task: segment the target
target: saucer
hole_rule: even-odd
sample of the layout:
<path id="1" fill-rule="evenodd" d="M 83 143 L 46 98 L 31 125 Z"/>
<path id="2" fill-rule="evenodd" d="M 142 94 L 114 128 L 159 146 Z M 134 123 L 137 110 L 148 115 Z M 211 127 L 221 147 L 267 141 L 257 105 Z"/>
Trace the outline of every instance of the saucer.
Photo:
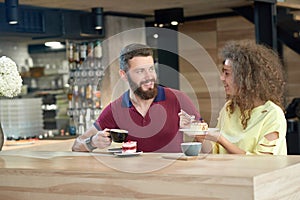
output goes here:
<path id="1" fill-rule="evenodd" d="M 122 148 L 111 148 L 107 150 L 108 152 L 113 153 L 121 153 L 122 152 Z"/>
<path id="2" fill-rule="evenodd" d="M 131 153 L 125 153 L 119 152 L 121 153 L 117 152 L 119 153 L 114 153 L 115 156 L 122 157 L 128 157 L 141 155 L 143 152 L 141 151 L 137 152 Z"/>
<path id="3" fill-rule="evenodd" d="M 220 130 L 217 128 L 208 128 L 208 130 L 203 131 L 199 130 L 187 129 L 179 129 L 179 131 L 183 132 L 188 135 L 194 136 L 201 135 L 206 135 L 208 131 L 209 132 L 212 132 Z"/>

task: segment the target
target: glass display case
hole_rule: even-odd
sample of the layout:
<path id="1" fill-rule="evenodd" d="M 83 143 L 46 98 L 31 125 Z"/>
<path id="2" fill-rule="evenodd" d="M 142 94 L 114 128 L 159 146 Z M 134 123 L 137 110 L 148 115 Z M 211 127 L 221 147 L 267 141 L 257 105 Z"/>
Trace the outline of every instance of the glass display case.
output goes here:
<path id="1" fill-rule="evenodd" d="M 5 136 L 5 139 L 10 140 L 15 140 L 33 138 L 37 137 L 43 133 L 43 115 L 41 107 L 42 103 L 42 98 L 22 98 L 18 99 L 0 99 L 0 120 L 2 127 L 3 132 Z"/>

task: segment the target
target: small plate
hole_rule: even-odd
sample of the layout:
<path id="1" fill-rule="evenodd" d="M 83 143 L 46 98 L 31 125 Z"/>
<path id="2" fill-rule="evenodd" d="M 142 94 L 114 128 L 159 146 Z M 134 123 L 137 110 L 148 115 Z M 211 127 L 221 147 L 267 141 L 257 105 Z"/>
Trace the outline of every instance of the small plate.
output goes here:
<path id="1" fill-rule="evenodd" d="M 111 148 L 107 150 L 109 151 L 107 152 L 114 153 L 121 153 L 122 152 L 122 148 Z"/>
<path id="2" fill-rule="evenodd" d="M 144 152 L 140 151 L 139 152 L 131 153 L 115 153 L 113 154 L 119 157 L 124 157 L 137 156 L 142 154 Z"/>
<path id="3" fill-rule="evenodd" d="M 206 135 L 208 131 L 209 132 L 212 132 L 220 130 L 217 128 L 208 128 L 208 129 L 207 131 L 203 131 L 190 129 L 179 129 L 179 131 L 183 132 L 188 135 L 194 136 L 199 135 Z"/>

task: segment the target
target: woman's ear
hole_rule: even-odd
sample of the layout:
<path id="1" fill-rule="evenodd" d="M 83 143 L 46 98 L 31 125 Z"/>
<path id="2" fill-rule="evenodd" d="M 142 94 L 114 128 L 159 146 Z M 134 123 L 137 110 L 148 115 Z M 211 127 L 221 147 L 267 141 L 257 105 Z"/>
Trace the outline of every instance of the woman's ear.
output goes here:
<path id="1" fill-rule="evenodd" d="M 129 80 L 127 79 L 127 75 L 125 71 L 123 70 L 119 70 L 119 74 L 121 78 L 125 81 Z"/>

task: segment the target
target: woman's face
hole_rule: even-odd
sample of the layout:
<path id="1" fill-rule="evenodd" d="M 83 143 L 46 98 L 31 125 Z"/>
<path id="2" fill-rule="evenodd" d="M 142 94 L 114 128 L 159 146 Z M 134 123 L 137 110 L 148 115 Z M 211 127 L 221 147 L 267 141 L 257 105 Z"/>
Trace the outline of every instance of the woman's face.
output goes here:
<path id="1" fill-rule="evenodd" d="M 228 59 L 227 58 L 224 62 L 222 69 L 221 75 L 220 78 L 224 85 L 225 92 L 227 95 L 231 95 L 231 96 L 236 94 L 237 88 L 236 84 L 234 83 L 234 79 L 232 69 L 232 62 Z"/>

